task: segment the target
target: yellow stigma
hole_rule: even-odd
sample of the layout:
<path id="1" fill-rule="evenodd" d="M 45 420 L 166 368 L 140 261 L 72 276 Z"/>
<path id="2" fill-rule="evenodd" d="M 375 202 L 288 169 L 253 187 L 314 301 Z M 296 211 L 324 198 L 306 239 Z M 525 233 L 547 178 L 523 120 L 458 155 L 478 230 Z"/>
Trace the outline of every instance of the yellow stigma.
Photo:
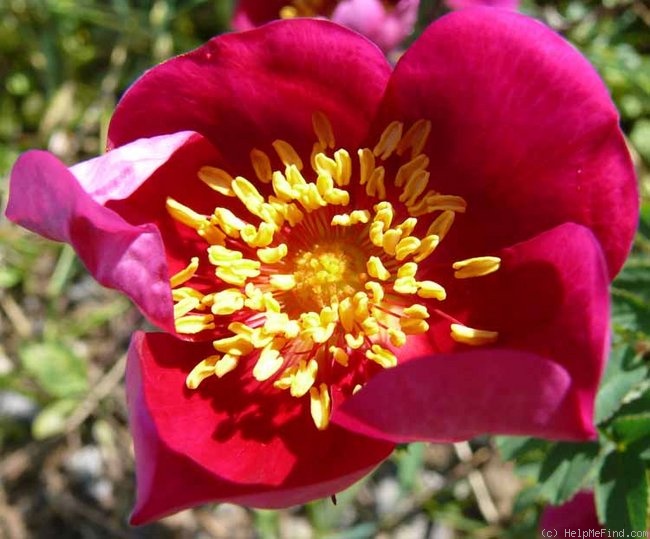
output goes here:
<path id="1" fill-rule="evenodd" d="M 200 214 L 172 197 L 166 200 L 169 217 L 195 231 L 205 244 L 203 256 L 193 256 L 187 266 L 170 277 L 177 333 L 191 334 L 209 333 L 216 354 L 201 359 L 187 375 L 186 386 L 193 390 L 209 378 L 217 379 L 239 369 L 249 368 L 255 381 L 304 401 L 317 429 L 327 429 L 332 409 L 332 387 L 344 395 L 353 395 L 375 371 L 399 365 L 399 349 L 415 336 L 428 332 L 432 323 L 449 323 L 449 341 L 473 346 L 491 344 L 499 338 L 497 332 L 467 327 L 434 307 L 447 298 L 447 289 L 434 279 L 427 262 L 450 231 L 457 214 L 467 211 L 465 199 L 436 192 L 428 169 L 430 161 L 424 151 L 432 124 L 422 119 L 407 127 L 397 120 L 389 124 L 373 146 L 356 149 L 337 148 L 334 131 L 326 115 L 317 112 L 312 116 L 315 139 L 311 156 L 301 155 L 288 141 L 276 139 L 266 148 L 252 148 L 249 153 L 254 181 L 214 166 L 203 166 L 196 172 L 199 180 L 212 189 L 217 204 L 211 215 Z M 498 270 L 502 261 L 493 256 L 478 256 L 453 263 L 456 279 L 485 276 Z M 289 7 L 297 13 L 318 2 L 292 2 Z"/>

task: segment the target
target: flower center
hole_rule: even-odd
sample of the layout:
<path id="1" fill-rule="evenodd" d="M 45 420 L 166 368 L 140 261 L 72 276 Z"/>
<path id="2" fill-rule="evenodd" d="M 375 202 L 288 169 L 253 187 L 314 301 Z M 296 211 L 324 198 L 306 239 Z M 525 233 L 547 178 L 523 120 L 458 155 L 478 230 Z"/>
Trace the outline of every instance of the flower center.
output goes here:
<path id="1" fill-rule="evenodd" d="M 198 172 L 198 178 L 215 191 L 218 204 L 211 215 L 203 215 L 168 197 L 167 210 L 172 218 L 194 229 L 206 243 L 205 255 L 193 257 L 187 267 L 171 277 L 176 331 L 182 334 L 216 333 L 222 336 L 212 342 L 217 353 L 201 360 L 187 376 L 187 386 L 192 390 L 212 375 L 220 378 L 237 368 L 245 358 L 252 367 L 252 376 L 261 384 L 270 383 L 274 391 L 287 390 L 294 397 L 309 396 L 311 414 L 317 429 L 327 428 L 331 411 L 330 390 L 335 385 L 342 395 L 355 393 L 377 369 L 394 367 L 398 362 L 398 350 L 414 335 L 427 333 L 431 315 L 450 322 L 450 337 L 457 342 L 477 346 L 495 342 L 497 332 L 467 327 L 435 307 L 447 297 L 446 289 L 435 281 L 420 278 L 420 266 L 430 257 L 452 227 L 456 214 L 466 212 L 466 203 L 461 197 L 442 194 L 429 188 L 429 158 L 422 152 L 431 128 L 430 121 L 418 120 L 405 132 L 402 122 L 390 122 L 373 148 L 358 148 L 356 163 L 345 148 L 337 148 L 331 124 L 325 115 L 315 112 L 312 122 L 317 139 L 307 166 L 290 143 L 278 139 L 271 144 L 277 157 L 256 148 L 249 155 L 258 181 L 255 185 L 243 176 L 234 177 L 222 169 L 204 165 Z M 481 277 L 499 270 L 500 259 L 491 255 L 456 261 L 452 266 L 458 279 Z M 227 197 L 237 199 L 246 210 L 237 215 Z M 204 283 L 212 280 L 212 289 L 202 293 L 193 283 Z"/>

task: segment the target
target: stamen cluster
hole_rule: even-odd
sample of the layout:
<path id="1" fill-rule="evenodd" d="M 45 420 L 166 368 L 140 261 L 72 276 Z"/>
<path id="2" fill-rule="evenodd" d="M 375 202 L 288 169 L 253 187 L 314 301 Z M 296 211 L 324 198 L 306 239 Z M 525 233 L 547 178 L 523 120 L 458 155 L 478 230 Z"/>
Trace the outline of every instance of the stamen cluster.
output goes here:
<path id="1" fill-rule="evenodd" d="M 271 144 L 284 169 L 274 169 L 270 155 L 256 148 L 249 155 L 262 192 L 250 180 L 207 165 L 198 170 L 198 177 L 221 196 L 237 198 L 254 218 L 243 218 L 224 206 L 217 206 L 211 215 L 202 215 L 169 197 L 166 209 L 174 219 L 194 229 L 207 243 L 207 261 L 214 267 L 215 291 L 205 294 L 188 285 L 199 271 L 199 257 L 193 257 L 187 267 L 171 278 L 177 332 L 187 334 L 227 329 L 227 335 L 212 342 L 217 353 L 201 360 L 187 377 L 187 386 L 193 389 L 210 376 L 222 377 L 235 369 L 243 358 L 254 357 L 253 378 L 298 397 L 309 394 L 312 419 L 319 430 L 327 427 L 331 411 L 330 386 L 352 372 L 352 393 L 361 387 L 367 375 L 367 361 L 387 369 L 399 363 L 395 352 L 413 335 L 427 333 L 431 314 L 426 304 L 446 299 L 446 290 L 438 282 L 418 279 L 419 265 L 429 257 L 449 231 L 457 214 L 467 210 L 462 197 L 441 194 L 429 188 L 429 158 L 422 152 L 431 128 L 430 121 L 418 120 L 404 134 L 402 122 L 391 122 L 373 148 L 359 148 L 355 164 L 346 148 L 336 148 L 332 127 L 326 116 L 318 112 L 312 117 L 316 139 L 307 169 L 297 151 L 287 141 L 277 140 Z M 499 270 L 500 259 L 486 256 L 454 262 L 456 278 L 478 277 Z M 449 333 L 454 340 L 474 346 L 496 341 L 496 332 L 474 329 L 452 322 Z M 391 183 L 400 191 L 397 202 L 408 216 L 398 221 L 396 207 L 388 198 L 385 162 L 393 157 L 401 163 Z M 351 193 L 357 182 L 365 189 L 364 207 L 352 207 Z M 432 216 L 429 225 L 417 223 L 427 216 Z"/>

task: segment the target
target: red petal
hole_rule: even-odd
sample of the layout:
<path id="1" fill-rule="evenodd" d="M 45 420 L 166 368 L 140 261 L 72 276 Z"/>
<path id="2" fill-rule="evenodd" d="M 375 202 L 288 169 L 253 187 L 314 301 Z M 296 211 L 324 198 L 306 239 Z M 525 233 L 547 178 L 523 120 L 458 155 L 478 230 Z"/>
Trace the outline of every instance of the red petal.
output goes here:
<path id="1" fill-rule="evenodd" d="M 456 345 L 457 352 L 448 352 L 416 359 L 380 374 L 370 380 L 363 390 L 342 405 L 332 419 L 338 424 L 361 433 L 395 441 L 425 440 L 438 441 L 459 440 L 486 433 L 521 434 L 557 439 L 585 439 L 593 436 L 593 405 L 609 342 L 608 278 L 598 243 L 588 229 L 574 224 L 566 224 L 503 252 L 501 269 L 489 276 L 467 280 L 468 294 L 456 304 L 468 306 L 470 313 L 454 312 L 455 306 L 451 301 L 440 304 L 443 311 L 449 309 L 471 327 L 499 331 L 498 348 L 469 349 L 466 345 Z M 461 283 L 449 296 L 458 298 L 454 293 L 463 289 Z M 450 350 L 449 342 L 441 348 Z"/>
<path id="2" fill-rule="evenodd" d="M 431 156 L 432 183 L 435 189 L 467 198 L 468 213 L 457 221 L 455 233 L 462 238 L 456 257 L 474 256 L 478 247 L 493 250 L 521 241 L 564 222 L 573 221 L 590 227 L 602 244 L 612 277 L 618 272 L 630 248 L 637 221 L 638 199 L 634 171 L 618 123 L 618 115 L 605 87 L 592 67 L 571 45 L 537 21 L 503 10 L 480 8 L 455 12 L 434 23 L 402 57 L 389 84 L 378 130 L 394 118 L 413 121 L 423 117 L 432 121 L 433 129 L 426 152 Z"/>
<path id="3" fill-rule="evenodd" d="M 140 137 L 191 129 L 204 135 L 235 165 L 247 164 L 252 147 L 271 152 L 270 143 L 278 137 L 295 145 L 302 155 L 309 155 L 313 145 L 312 114 L 317 110 L 329 115 L 339 145 L 354 148 L 367 133 L 367 125 L 374 114 L 390 72 L 390 67 L 376 47 L 358 34 L 326 21 L 301 19 L 276 22 L 249 32 L 219 36 L 193 52 L 175 58 L 149 71 L 132 86 L 118 106 L 109 129 L 109 140 L 114 147 Z"/>
<path id="4" fill-rule="evenodd" d="M 284 507 L 327 496 L 343 489 L 359 479 L 390 454 L 394 445 L 359 436 L 334 425 L 322 432 L 315 429 L 308 411 L 308 401 L 291 398 L 288 394 L 260 384 L 251 379 L 245 365 L 221 379 L 207 379 L 196 392 L 185 389 L 185 377 L 198 361 L 215 351 L 208 345 L 179 341 L 168 335 L 136 333 L 130 349 L 127 376 L 127 393 L 136 453 L 137 501 L 132 521 L 139 524 L 192 505 L 213 501 L 228 501 L 258 507 Z"/>

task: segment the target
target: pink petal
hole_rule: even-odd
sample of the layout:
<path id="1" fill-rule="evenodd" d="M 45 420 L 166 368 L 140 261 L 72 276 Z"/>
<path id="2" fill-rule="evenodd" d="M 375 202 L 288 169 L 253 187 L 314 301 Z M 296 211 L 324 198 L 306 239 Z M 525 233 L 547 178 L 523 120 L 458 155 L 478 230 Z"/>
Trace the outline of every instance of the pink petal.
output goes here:
<path id="1" fill-rule="evenodd" d="M 394 441 L 428 440 L 435 441 L 459 440 L 486 433 L 521 434 L 557 439 L 584 439 L 594 436 L 593 405 L 609 343 L 608 281 L 604 262 L 598 244 L 587 228 L 573 224 L 566 224 L 503 252 L 501 269 L 493 275 L 470 280 L 482 294 L 472 291 L 461 302 L 470 301 L 472 312 L 463 320 L 472 327 L 499 331 L 498 348 L 471 348 L 458 344 L 453 352 L 424 356 L 379 374 L 335 413 L 333 419 L 337 424 L 360 433 Z M 439 308 L 448 312 L 446 301 Z"/>
<path id="2" fill-rule="evenodd" d="M 90 272 L 102 285 L 120 290 L 130 297 L 153 323 L 169 330 L 173 329 L 172 304 L 163 244 L 157 228 L 152 225 L 133 226 L 115 212 L 100 205 L 82 187 L 79 181 L 63 163 L 47 152 L 30 151 L 20 157 L 12 169 L 7 217 L 28 229 L 54 240 L 70 243 Z M 88 176 L 85 180 L 87 187 L 97 186 L 101 198 L 112 190 L 119 193 L 127 188 L 113 189 L 114 181 L 109 178 L 94 183 Z M 144 179 L 123 175 L 126 185 L 134 186 Z M 93 168 L 104 170 L 103 166 L 96 163 L 85 168 L 86 172 Z M 148 171 L 148 167 L 136 167 L 139 172 Z M 115 172 L 119 175 L 125 171 L 118 167 Z"/>
<path id="3" fill-rule="evenodd" d="M 393 8 L 387 8 L 381 0 L 342 0 L 337 6 L 332 15 L 333 21 L 346 26 L 364 35 L 374 42 L 384 51 L 390 51 L 399 45 L 413 30 L 416 22 L 419 5 L 419 0 L 400 0 Z"/>
<path id="4" fill-rule="evenodd" d="M 638 199 L 634 170 L 619 127 L 617 112 L 605 87 L 593 68 L 572 46 L 542 24 L 521 15 L 503 10 L 477 8 L 453 13 L 434 23 L 402 57 L 389 84 L 378 130 L 395 118 L 411 122 L 420 118 L 432 120 L 433 128 L 426 151 L 431 158 L 433 188 L 446 193 L 463 196 L 468 201 L 468 213 L 459 220 L 457 234 L 463 238 L 463 251 L 455 254 L 460 257 L 472 256 L 478 248 L 493 250 L 513 244 L 566 221 L 581 223 L 592 229 L 603 246 L 611 277 L 617 273 L 629 251 L 637 221 Z"/>
<path id="5" fill-rule="evenodd" d="M 214 501 L 228 501 L 258 507 L 272 508 L 292 505 L 327 496 L 343 489 L 359 479 L 390 454 L 394 445 L 362 437 L 335 426 L 321 432 L 316 430 L 309 415 L 307 402 L 293 398 L 271 386 L 262 387 L 252 379 L 246 364 L 221 379 L 212 378 L 204 381 L 196 391 L 185 389 L 185 377 L 198 361 L 214 352 L 210 344 L 183 342 L 165 334 L 136 333 L 130 348 L 127 372 L 127 394 L 136 454 L 137 500 L 132 522 L 140 524 L 192 505 Z"/>
<path id="6" fill-rule="evenodd" d="M 353 147 L 366 135 L 368 123 L 373 116 L 389 75 L 390 67 L 376 47 L 357 34 L 327 21 L 301 19 L 275 22 L 257 30 L 219 36 L 193 52 L 175 58 L 149 71 L 132 86 L 118 106 L 109 128 L 109 139 L 112 146 L 119 146 L 137 138 L 190 129 L 205 135 L 232 164 L 248 163 L 250 150 L 254 147 L 271 152 L 271 142 L 277 138 L 291 142 L 302 155 L 310 155 L 313 140 L 312 113 L 318 110 L 329 115 L 340 146 Z"/>
<path id="7" fill-rule="evenodd" d="M 519 5 L 519 0 L 444 0 L 447 7 L 451 9 L 462 9 L 474 7 L 493 7 L 513 10 L 517 10 Z"/>

